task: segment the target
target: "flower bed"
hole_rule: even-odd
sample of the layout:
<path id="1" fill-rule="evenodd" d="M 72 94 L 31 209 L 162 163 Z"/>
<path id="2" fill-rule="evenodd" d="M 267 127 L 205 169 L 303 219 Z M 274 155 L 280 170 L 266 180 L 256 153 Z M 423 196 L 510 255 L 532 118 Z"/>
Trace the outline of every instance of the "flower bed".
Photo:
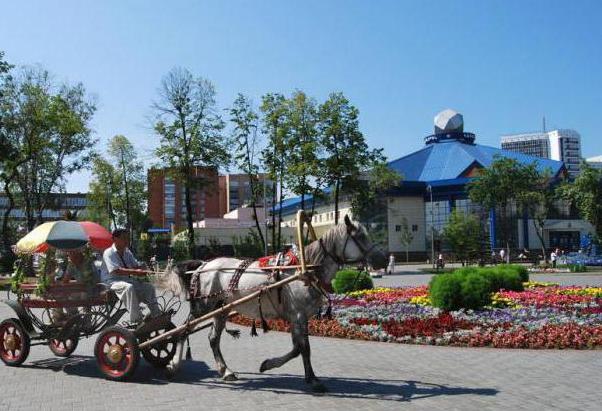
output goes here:
<path id="1" fill-rule="evenodd" d="M 311 319 L 309 326 L 310 335 L 401 343 L 508 348 L 568 348 L 581 349 L 602 348 L 602 287 L 563 287 L 550 283 L 525 283 L 525 292 L 501 291 L 493 295 L 491 306 L 479 311 L 461 310 L 447 313 L 430 306 L 427 286 L 408 288 L 381 288 L 350 293 L 347 297 L 333 296 L 333 319 Z M 270 328 L 280 331 L 289 331 L 289 323 L 280 321 L 269 321 Z M 249 326 L 252 320 L 237 316 L 233 321 Z"/>

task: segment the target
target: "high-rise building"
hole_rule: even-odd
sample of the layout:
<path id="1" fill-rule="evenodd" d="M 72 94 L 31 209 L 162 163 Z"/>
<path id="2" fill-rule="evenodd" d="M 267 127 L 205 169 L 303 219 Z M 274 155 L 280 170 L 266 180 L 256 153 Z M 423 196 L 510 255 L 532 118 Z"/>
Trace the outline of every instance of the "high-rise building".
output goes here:
<path id="1" fill-rule="evenodd" d="M 246 174 L 228 174 L 219 177 L 219 192 L 220 214 L 223 215 L 243 206 L 250 204 L 251 196 L 251 189 L 249 176 Z M 263 205 L 264 184 L 265 186 L 265 192 L 269 192 L 272 187 L 272 181 L 268 179 L 266 174 L 258 174 L 259 205 Z M 266 207 L 272 206 L 268 195 Z"/>
<path id="2" fill-rule="evenodd" d="M 564 162 L 567 170 L 570 177 L 574 178 L 580 173 L 581 153 L 581 145 L 579 133 L 573 130 L 567 129 L 559 129 L 546 132 L 525 133 L 506 135 L 502 136 L 501 141 L 501 149 Z"/>
<path id="3" fill-rule="evenodd" d="M 593 168 L 602 169 L 602 155 L 594 157 L 592 157 L 587 159 L 586 161 L 589 165 L 593 167 Z"/>
<path id="4" fill-rule="evenodd" d="M 172 177 L 167 168 L 157 169 L 153 168 L 148 171 L 148 213 L 155 227 L 164 228 L 173 228 L 178 231 L 186 227 L 185 187 L 182 182 Z M 217 170 L 204 167 L 194 167 L 192 173 L 192 179 L 197 181 L 200 188 L 192 188 L 191 193 L 191 199 L 193 215 L 193 221 L 200 221 L 206 218 L 214 218 L 221 217 L 219 207 L 218 184 L 219 180 Z"/>

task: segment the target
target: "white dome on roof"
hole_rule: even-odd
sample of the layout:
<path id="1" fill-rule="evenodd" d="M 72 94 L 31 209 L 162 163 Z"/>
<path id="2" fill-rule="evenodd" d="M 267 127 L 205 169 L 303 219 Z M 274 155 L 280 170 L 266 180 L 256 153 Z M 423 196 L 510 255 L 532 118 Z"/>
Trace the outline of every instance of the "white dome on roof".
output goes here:
<path id="1" fill-rule="evenodd" d="M 464 128 L 463 115 L 454 110 L 450 109 L 446 109 L 437 114 L 434 119 L 435 134 L 454 133 L 462 133 Z"/>

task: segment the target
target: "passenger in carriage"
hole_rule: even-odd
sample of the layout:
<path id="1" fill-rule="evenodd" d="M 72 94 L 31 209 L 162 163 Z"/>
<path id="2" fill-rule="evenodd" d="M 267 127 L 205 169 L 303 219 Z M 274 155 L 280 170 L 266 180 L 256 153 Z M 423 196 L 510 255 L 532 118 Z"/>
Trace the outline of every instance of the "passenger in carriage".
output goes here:
<path id="1" fill-rule="evenodd" d="M 143 318 L 139 303 L 142 302 L 150 309 L 150 315 L 154 317 L 160 314 L 159 306 L 158 306 L 154 287 L 150 284 L 139 280 L 134 276 L 142 276 L 146 274 L 144 267 L 134 256 L 129 247 L 129 231 L 124 229 L 115 229 L 112 234 L 114 243 L 110 248 L 106 249 L 103 255 L 103 262 L 101 268 L 101 279 L 103 283 L 107 283 L 125 305 L 130 314 L 130 323 L 137 323 L 142 322 Z"/>

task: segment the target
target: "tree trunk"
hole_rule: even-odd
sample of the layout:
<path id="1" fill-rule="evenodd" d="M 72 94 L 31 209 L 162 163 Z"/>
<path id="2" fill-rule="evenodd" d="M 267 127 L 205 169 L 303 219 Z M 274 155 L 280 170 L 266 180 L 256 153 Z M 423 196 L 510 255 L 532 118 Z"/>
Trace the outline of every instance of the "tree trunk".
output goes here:
<path id="1" fill-rule="evenodd" d="M 282 164 L 281 166 L 280 172 L 279 187 L 280 191 L 279 196 L 279 201 L 280 205 L 278 214 L 278 237 L 277 242 L 278 246 L 277 249 L 278 253 L 280 251 L 282 246 L 281 239 L 281 234 L 282 212 L 282 204 L 284 196 L 283 189 L 283 176 L 284 172 Z"/>
<path id="2" fill-rule="evenodd" d="M 272 253 L 276 253 L 276 247 L 275 249 L 276 241 L 276 214 L 272 208 L 272 228 L 271 226 L 272 236 L 271 234 L 272 240 L 271 247 Z M 272 207 L 274 207 L 276 203 L 277 189 L 277 184 L 276 179 L 277 179 L 275 171 L 273 175 L 274 180 L 272 183 Z M 282 204 L 279 204 L 279 207 L 282 207 Z"/>
<path id="3" fill-rule="evenodd" d="M 7 257 L 3 257 L 4 262 L 7 267 L 12 265 L 12 261 L 14 261 L 14 254 L 11 248 L 11 239 L 9 233 L 9 220 L 11 211 L 14 209 L 14 198 L 9 188 L 9 184 L 5 183 L 4 190 L 9 201 L 6 209 L 4 212 L 2 224 L 2 239 L 4 252 L 3 254 Z"/>
<path id="4" fill-rule="evenodd" d="M 256 195 L 255 176 L 249 174 L 251 194 L 251 199 L 252 203 L 251 203 L 253 211 L 254 218 L 259 235 L 261 240 L 262 246 L 262 250 L 266 250 L 266 245 L 264 236 L 262 232 L 260 223 L 258 219 L 257 210 L 256 199 Z M 268 210 L 264 210 L 264 214 L 265 212 Z"/>
<path id="5" fill-rule="evenodd" d="M 130 242 L 133 249 L 135 249 L 133 227 L 132 227 L 130 202 L 128 182 L 125 163 L 124 158 L 123 147 L 120 148 L 121 155 L 122 177 L 124 186 L 126 201 L 126 228 L 128 229 L 130 237 Z"/>
<path id="6" fill-rule="evenodd" d="M 338 225 L 339 219 L 339 184 L 340 180 L 338 179 L 337 178 L 335 185 L 335 192 L 334 196 L 335 208 L 334 214 L 335 212 L 335 225 Z"/>
<path id="7" fill-rule="evenodd" d="M 187 223 L 187 229 L 189 254 L 191 259 L 196 259 L 195 235 L 193 225 L 193 217 L 190 191 L 191 193 L 191 185 L 190 168 L 188 167 L 185 180 L 185 200 Z"/>

